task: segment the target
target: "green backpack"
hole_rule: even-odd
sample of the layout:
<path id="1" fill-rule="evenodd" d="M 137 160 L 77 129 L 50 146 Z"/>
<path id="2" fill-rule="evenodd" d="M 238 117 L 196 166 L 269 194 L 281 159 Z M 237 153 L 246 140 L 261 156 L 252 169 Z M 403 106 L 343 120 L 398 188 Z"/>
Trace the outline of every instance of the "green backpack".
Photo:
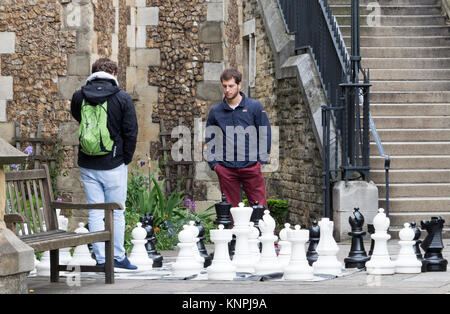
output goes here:
<path id="1" fill-rule="evenodd" d="M 112 150 L 114 143 L 110 136 L 107 126 L 107 101 L 100 105 L 91 105 L 83 100 L 81 107 L 81 119 L 79 131 L 79 139 L 82 153 L 92 156 L 106 155 Z"/>

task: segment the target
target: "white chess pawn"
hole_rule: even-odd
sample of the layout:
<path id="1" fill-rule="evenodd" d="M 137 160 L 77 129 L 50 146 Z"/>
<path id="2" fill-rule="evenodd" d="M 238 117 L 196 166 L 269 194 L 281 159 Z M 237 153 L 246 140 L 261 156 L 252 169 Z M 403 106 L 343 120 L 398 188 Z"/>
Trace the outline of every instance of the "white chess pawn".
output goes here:
<path id="1" fill-rule="evenodd" d="M 265 209 L 262 219 L 259 220 L 259 225 L 261 232 L 260 240 L 262 243 L 262 250 L 260 260 L 255 266 L 255 273 L 259 275 L 278 272 L 282 272 L 282 268 L 277 258 L 274 244 L 278 237 L 274 233 L 275 228 L 276 224 L 274 219 L 270 215 L 270 211 Z"/>
<path id="2" fill-rule="evenodd" d="M 148 270 L 152 270 L 153 261 L 148 255 L 145 245 L 147 242 L 146 237 L 148 232 L 142 227 L 142 223 L 138 222 L 136 227 L 132 231 L 132 238 L 131 243 L 132 241 L 133 246 L 132 250 L 128 259 L 133 265 L 137 266 L 139 271 Z"/>
<path id="3" fill-rule="evenodd" d="M 59 249 L 59 264 L 62 265 L 67 265 L 70 261 L 72 257 L 70 253 L 70 247 L 66 247 L 68 248 L 63 248 Z M 68 218 L 62 215 L 60 215 L 60 209 L 56 209 L 57 218 L 58 222 L 58 229 L 66 231 L 68 230 Z"/>
<path id="4" fill-rule="evenodd" d="M 205 259 L 201 255 L 197 244 L 200 239 L 198 237 L 199 233 L 199 229 L 195 226 L 195 221 L 189 221 L 189 231 L 190 229 L 194 236 L 194 246 L 192 247 L 195 258 L 199 264 L 203 267 L 204 265 Z"/>
<path id="5" fill-rule="evenodd" d="M 233 258 L 232 263 L 236 268 L 236 272 L 247 272 L 252 273 L 254 272 L 254 268 L 252 256 L 250 252 L 248 239 L 250 231 L 249 223 L 253 209 L 252 207 L 244 207 L 244 203 L 240 202 L 238 207 L 232 207 L 230 211 L 233 217 L 234 225 L 232 229 L 232 233 L 236 235 L 235 252 Z"/>
<path id="6" fill-rule="evenodd" d="M 405 223 L 403 229 L 399 233 L 400 242 L 398 242 L 401 247 L 397 260 L 395 262 L 395 273 L 421 273 L 422 263 L 418 260 L 413 248 L 415 244 L 414 238 L 415 236 L 414 230 L 411 228 L 409 223 Z"/>
<path id="7" fill-rule="evenodd" d="M 287 267 L 284 268 L 284 280 L 308 280 L 313 279 L 313 268 L 310 266 L 306 257 L 305 244 L 309 239 L 309 230 L 301 230 L 301 226 L 296 225 L 294 230 L 291 229 L 287 230 L 287 235 L 288 241 L 292 242 L 292 251 L 291 258 Z"/>
<path id="8" fill-rule="evenodd" d="M 323 218 L 319 221 L 320 233 L 320 239 L 316 250 L 318 254 L 318 258 L 316 262 L 312 264 L 314 274 L 329 274 L 339 276 L 342 272 L 343 267 L 342 263 L 337 260 L 337 255 L 339 248 L 333 236 L 333 232 L 334 222 L 329 220 L 329 218 Z"/>
<path id="9" fill-rule="evenodd" d="M 94 266 L 96 265 L 96 261 L 92 257 L 89 251 L 87 244 L 82 245 L 76 246 L 71 260 L 69 261 L 68 265 L 75 266 L 79 265 L 79 266 L 83 265 L 84 266 Z M 86 225 L 82 222 L 79 223 L 79 228 L 75 229 L 74 233 L 89 233 L 89 232 L 84 226 Z"/>
<path id="10" fill-rule="evenodd" d="M 387 241 L 392 237 L 387 233 L 390 223 L 390 219 L 385 215 L 383 207 L 378 210 L 379 213 L 374 217 L 373 224 L 375 229 L 375 233 L 370 236 L 375 241 L 374 248 L 372 255 L 370 260 L 366 262 L 367 273 L 371 275 L 381 275 L 394 274 L 395 270 L 395 264 L 391 259 L 387 247 Z"/>
<path id="11" fill-rule="evenodd" d="M 179 242 L 177 245 L 179 249 L 176 261 L 172 267 L 172 271 L 171 275 L 175 277 L 188 277 L 192 275 L 199 274 L 204 266 L 200 265 L 194 254 L 193 246 L 197 244 L 194 235 L 188 225 L 184 225 L 183 230 L 179 232 L 178 236 Z"/>
<path id="12" fill-rule="evenodd" d="M 214 252 L 214 257 L 211 265 L 207 267 L 208 279 L 211 280 L 232 280 L 236 275 L 236 268 L 232 263 L 230 258 L 227 244 L 232 240 L 232 232 L 228 229 L 224 229 L 224 225 L 220 224 L 218 230 L 210 230 L 210 235 L 211 241 L 213 241 L 215 245 Z"/>
<path id="13" fill-rule="evenodd" d="M 280 264 L 283 269 L 289 264 L 291 256 L 292 248 L 291 244 L 288 240 L 287 234 L 290 229 L 290 225 L 289 223 L 285 223 L 285 228 L 284 228 L 280 231 L 279 236 L 280 240 L 278 241 L 278 245 L 280 248 L 278 259 Z"/>
<path id="14" fill-rule="evenodd" d="M 253 263 L 253 265 L 259 262 L 260 258 L 260 249 L 259 244 L 260 242 L 258 238 L 259 238 L 260 232 L 255 226 L 254 228 L 254 222 L 249 222 L 249 224 L 250 230 L 248 244 L 249 242 L 249 250 L 252 257 Z"/>

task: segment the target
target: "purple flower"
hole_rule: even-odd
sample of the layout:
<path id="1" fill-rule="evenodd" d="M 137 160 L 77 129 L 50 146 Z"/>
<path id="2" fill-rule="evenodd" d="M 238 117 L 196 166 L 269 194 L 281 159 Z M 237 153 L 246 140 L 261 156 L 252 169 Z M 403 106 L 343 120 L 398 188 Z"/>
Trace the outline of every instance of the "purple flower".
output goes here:
<path id="1" fill-rule="evenodd" d="M 25 150 L 24 149 L 24 153 L 30 156 L 33 156 L 33 147 L 31 146 L 27 146 Z"/>
<path id="2" fill-rule="evenodd" d="M 143 166 L 147 163 L 145 161 L 140 161 L 140 166 Z"/>
<path id="3" fill-rule="evenodd" d="M 11 164 L 10 166 L 10 170 L 13 170 L 18 169 L 19 166 L 15 164 Z"/>
<path id="4" fill-rule="evenodd" d="M 55 201 L 58 202 L 62 202 L 62 200 L 63 199 L 59 198 Z"/>
<path id="5" fill-rule="evenodd" d="M 192 212 L 194 212 L 195 211 L 196 205 L 195 201 L 191 201 L 190 199 L 187 199 L 185 203 L 185 206 Z"/>

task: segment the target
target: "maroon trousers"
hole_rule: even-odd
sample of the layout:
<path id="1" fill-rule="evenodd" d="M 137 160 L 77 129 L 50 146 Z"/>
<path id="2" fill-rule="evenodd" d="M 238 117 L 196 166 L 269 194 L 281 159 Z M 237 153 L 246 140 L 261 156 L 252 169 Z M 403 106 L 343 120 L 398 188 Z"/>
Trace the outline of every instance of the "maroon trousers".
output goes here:
<path id="1" fill-rule="evenodd" d="M 259 162 L 247 168 L 228 168 L 221 165 L 217 164 L 215 171 L 218 177 L 221 191 L 225 194 L 227 201 L 232 204 L 233 207 L 237 207 L 239 202 L 241 201 L 240 184 L 241 182 L 249 203 L 249 206 L 253 206 L 255 201 L 258 201 L 259 205 L 264 205 L 267 209 L 265 182 L 261 170 L 261 165 Z"/>

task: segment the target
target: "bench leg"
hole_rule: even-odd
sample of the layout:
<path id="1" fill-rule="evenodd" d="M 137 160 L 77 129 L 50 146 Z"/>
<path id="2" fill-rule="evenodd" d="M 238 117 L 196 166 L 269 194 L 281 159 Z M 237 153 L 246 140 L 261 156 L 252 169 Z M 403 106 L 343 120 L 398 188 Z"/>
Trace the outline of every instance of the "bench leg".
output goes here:
<path id="1" fill-rule="evenodd" d="M 50 281 L 53 282 L 58 282 L 59 280 L 59 272 L 58 268 L 59 264 L 59 250 L 51 250 L 50 253 Z"/>
<path id="2" fill-rule="evenodd" d="M 105 283 L 108 284 L 113 284 L 114 282 L 114 252 L 113 241 L 106 241 L 105 244 Z"/>

